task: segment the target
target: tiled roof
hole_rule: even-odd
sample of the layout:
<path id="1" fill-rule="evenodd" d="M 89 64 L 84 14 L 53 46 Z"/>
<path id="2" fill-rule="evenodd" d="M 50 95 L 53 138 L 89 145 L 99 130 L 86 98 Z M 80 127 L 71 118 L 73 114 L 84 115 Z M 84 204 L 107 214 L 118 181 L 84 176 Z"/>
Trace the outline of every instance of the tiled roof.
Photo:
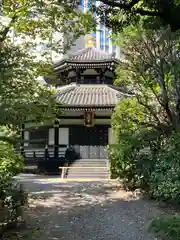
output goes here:
<path id="1" fill-rule="evenodd" d="M 59 101 L 64 105 L 67 106 L 72 106 L 76 107 L 81 106 L 81 107 L 85 106 L 90 107 L 94 106 L 95 107 L 101 106 L 103 107 L 107 106 L 108 107 L 115 106 L 118 102 L 120 98 L 124 96 L 124 95 L 121 91 L 116 90 L 109 86 L 104 84 L 99 85 L 97 84 L 78 84 L 69 84 L 71 85 L 64 86 L 57 89 L 56 98 Z"/>
<path id="2" fill-rule="evenodd" d="M 69 58 L 70 61 L 101 61 L 110 60 L 110 61 L 114 59 L 114 55 L 113 54 L 109 54 L 101 50 L 94 47 L 88 47 L 90 48 L 86 48 L 79 51 L 74 54 L 70 55 Z"/>
<path id="3" fill-rule="evenodd" d="M 115 61 L 116 63 L 117 61 L 117 59 L 115 59 L 115 55 L 113 54 L 109 54 L 101 50 L 94 47 L 90 47 L 81 50 L 73 54 L 71 54 L 59 61 L 54 64 L 54 68 L 55 70 L 61 68 L 66 67 L 70 65 L 79 64 L 95 64 L 100 63 L 98 64 L 103 64 Z"/>

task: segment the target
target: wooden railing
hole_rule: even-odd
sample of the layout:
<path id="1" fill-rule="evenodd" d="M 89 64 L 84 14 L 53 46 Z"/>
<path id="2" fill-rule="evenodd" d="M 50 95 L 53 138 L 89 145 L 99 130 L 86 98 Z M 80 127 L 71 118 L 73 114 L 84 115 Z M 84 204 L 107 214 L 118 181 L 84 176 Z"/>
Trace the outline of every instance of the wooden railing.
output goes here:
<path id="1" fill-rule="evenodd" d="M 68 166 L 59 167 L 59 169 L 62 169 L 61 176 L 62 180 L 63 179 L 67 176 L 67 170 L 71 168 L 72 169 L 108 169 L 108 180 L 110 180 L 110 175 L 111 177 L 110 172 L 109 164 L 108 162 L 106 167 L 87 167 L 89 166 L 85 167 L 87 166 L 82 167 Z"/>

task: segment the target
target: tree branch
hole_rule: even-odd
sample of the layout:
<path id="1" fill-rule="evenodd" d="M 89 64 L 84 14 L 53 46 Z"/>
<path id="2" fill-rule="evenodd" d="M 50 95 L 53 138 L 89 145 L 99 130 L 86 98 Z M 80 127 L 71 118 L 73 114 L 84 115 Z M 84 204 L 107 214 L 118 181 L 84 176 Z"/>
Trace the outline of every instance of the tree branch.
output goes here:
<path id="1" fill-rule="evenodd" d="M 8 26 L 6 26 L 4 30 L 0 32 L 0 37 L 1 35 L 0 39 L 0 43 L 1 43 L 5 40 L 8 33 L 13 24 L 13 22 L 14 24 L 17 18 L 17 15 L 15 14 L 11 19 L 10 24 L 9 22 Z"/>
<path id="2" fill-rule="evenodd" d="M 146 108 L 149 112 L 154 118 L 154 120 L 155 118 L 158 123 L 158 124 L 162 124 L 161 123 L 157 115 L 153 109 L 152 108 L 152 107 L 147 104 L 143 103 L 140 99 L 138 95 L 137 96 L 138 103 L 144 107 L 145 107 L 145 110 Z"/>
<path id="3" fill-rule="evenodd" d="M 158 17 L 162 16 L 162 13 L 158 11 L 149 11 L 142 8 L 133 9 L 134 5 L 138 3 L 140 1 L 138 0 L 133 0 L 128 4 L 116 2 L 109 0 L 102 0 L 100 1 L 107 5 L 111 7 L 117 7 L 126 11 L 127 11 L 131 12 L 135 14 L 139 14 L 145 16 L 160 16 Z"/>

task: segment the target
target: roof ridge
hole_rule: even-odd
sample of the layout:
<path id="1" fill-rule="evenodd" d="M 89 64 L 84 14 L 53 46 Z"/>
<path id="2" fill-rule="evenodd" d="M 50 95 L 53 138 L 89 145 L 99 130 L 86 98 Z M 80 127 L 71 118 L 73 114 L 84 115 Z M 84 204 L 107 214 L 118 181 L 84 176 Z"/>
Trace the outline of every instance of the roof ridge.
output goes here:
<path id="1" fill-rule="evenodd" d="M 70 83 L 72 84 L 62 86 L 57 88 L 57 93 L 66 93 L 73 90 L 77 87 L 77 84 L 75 83 Z"/>
<path id="2" fill-rule="evenodd" d="M 57 64 L 54 64 L 55 69 L 63 69 L 65 66 L 66 68 L 68 64 L 72 64 L 76 63 L 85 64 L 85 65 L 88 63 L 107 64 L 107 62 L 117 61 L 117 60 L 114 53 L 108 53 L 99 48 L 92 46 L 93 47 L 84 48 L 74 53 L 70 53 L 63 58 L 58 62 L 55 63 Z"/>
<path id="3" fill-rule="evenodd" d="M 110 89 L 112 91 L 116 92 L 120 92 L 120 90 L 114 88 L 114 86 L 109 84 L 106 84 L 106 87 Z"/>
<path id="4" fill-rule="evenodd" d="M 93 47 L 87 47 L 89 48 L 85 48 L 81 49 L 74 53 L 68 55 L 69 58 L 76 56 L 85 52 L 88 50 L 91 50 L 89 49 Z"/>
<path id="5" fill-rule="evenodd" d="M 110 89 L 111 87 L 111 90 L 116 92 L 118 94 L 123 94 L 125 96 L 131 96 L 132 98 L 132 93 L 127 92 L 123 91 L 121 91 L 123 90 L 119 88 L 119 90 L 116 86 L 112 85 L 107 85 Z"/>
<path id="6" fill-rule="evenodd" d="M 92 50 L 103 55 L 109 56 L 113 56 L 113 54 L 112 53 L 108 53 L 104 51 L 99 48 L 97 48 L 93 46 L 91 47 L 87 47 L 80 50 L 74 53 L 68 55 L 69 58 L 70 56 L 70 58 L 78 55 L 90 50 Z"/>

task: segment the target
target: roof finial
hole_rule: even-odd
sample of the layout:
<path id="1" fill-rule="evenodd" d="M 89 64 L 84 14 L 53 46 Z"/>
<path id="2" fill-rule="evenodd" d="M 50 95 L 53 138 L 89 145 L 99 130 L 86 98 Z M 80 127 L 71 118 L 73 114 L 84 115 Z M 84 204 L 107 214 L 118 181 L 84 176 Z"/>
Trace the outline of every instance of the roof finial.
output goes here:
<path id="1" fill-rule="evenodd" d="M 87 38 L 85 45 L 86 48 L 89 48 L 95 46 L 95 40 L 90 34 Z"/>

